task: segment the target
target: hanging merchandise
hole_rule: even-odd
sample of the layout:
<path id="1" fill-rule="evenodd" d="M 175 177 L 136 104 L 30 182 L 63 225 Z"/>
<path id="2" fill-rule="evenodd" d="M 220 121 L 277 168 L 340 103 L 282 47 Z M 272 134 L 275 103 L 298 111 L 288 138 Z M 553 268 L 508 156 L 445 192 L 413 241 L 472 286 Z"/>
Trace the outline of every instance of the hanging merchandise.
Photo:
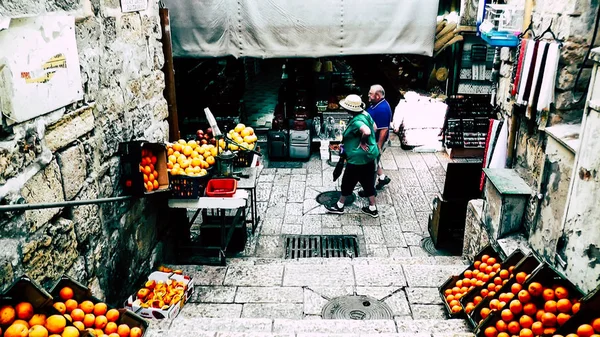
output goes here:
<path id="1" fill-rule="evenodd" d="M 554 101 L 555 85 L 560 54 L 560 45 L 556 43 L 549 44 L 550 45 L 546 61 L 546 66 L 543 75 L 543 79 L 540 88 L 541 89 L 536 108 L 538 112 L 538 120 L 536 121 L 540 129 L 544 130 L 547 123 L 550 106 Z"/>
<path id="2" fill-rule="evenodd" d="M 523 68 L 523 62 L 526 55 L 527 43 L 528 45 L 529 40 L 521 40 L 520 45 L 518 51 L 517 66 L 513 68 L 517 71 L 513 74 L 513 76 L 514 80 L 511 95 L 514 96 L 517 94 Z"/>
<path id="3" fill-rule="evenodd" d="M 527 118 L 531 120 L 535 118 L 535 110 L 532 110 L 532 107 L 537 103 L 537 99 L 539 94 L 539 90 L 541 85 L 542 74 L 544 70 L 545 66 L 545 61 L 547 56 L 548 48 L 548 43 L 543 41 L 539 41 L 538 52 L 535 64 L 534 74 L 532 79 L 531 88 L 527 102 L 527 107 L 526 114 Z"/>
<path id="4" fill-rule="evenodd" d="M 507 144 L 508 138 L 508 123 L 504 122 L 503 123 L 495 145 L 493 148 L 493 152 L 489 163 L 488 168 L 506 168 L 506 162 L 508 146 Z"/>

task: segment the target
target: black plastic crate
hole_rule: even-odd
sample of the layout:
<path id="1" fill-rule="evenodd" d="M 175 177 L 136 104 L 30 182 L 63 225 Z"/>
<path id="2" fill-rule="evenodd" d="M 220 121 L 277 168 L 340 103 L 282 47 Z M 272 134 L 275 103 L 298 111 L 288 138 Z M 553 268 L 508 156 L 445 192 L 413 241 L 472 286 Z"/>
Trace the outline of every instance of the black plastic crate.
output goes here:
<path id="1" fill-rule="evenodd" d="M 574 315 L 562 326 L 558 329 L 557 334 L 565 336 L 571 333 L 576 333 L 578 327 L 583 324 L 590 324 L 594 320 L 600 318 L 600 284 L 597 288 L 581 300 L 579 312 Z M 600 334 L 600 331 L 596 331 L 597 334 Z"/>
<path id="2" fill-rule="evenodd" d="M 209 170 L 208 175 L 202 176 L 172 175 L 169 174 L 170 186 L 172 198 L 179 199 L 195 199 L 204 196 L 205 189 L 207 184 L 210 179 L 211 174 Z"/>
<path id="3" fill-rule="evenodd" d="M 237 156 L 234 158 L 233 163 L 235 167 L 250 167 L 254 158 L 254 153 L 250 151 L 237 151 Z"/>

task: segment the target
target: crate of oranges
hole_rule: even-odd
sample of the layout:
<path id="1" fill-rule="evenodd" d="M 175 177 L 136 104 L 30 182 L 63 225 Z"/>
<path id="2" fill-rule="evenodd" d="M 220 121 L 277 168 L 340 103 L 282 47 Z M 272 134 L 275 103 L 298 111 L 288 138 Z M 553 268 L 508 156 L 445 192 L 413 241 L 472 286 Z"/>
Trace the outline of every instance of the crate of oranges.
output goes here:
<path id="1" fill-rule="evenodd" d="M 27 336 L 31 337 L 58 336 L 70 337 L 89 336 L 89 332 L 82 332 L 78 329 L 63 315 L 56 309 L 52 305 L 53 301 L 51 295 L 26 276 L 22 276 L 9 288 L 5 294 L 0 297 L 0 336 L 9 337 L 17 337 Z"/>
<path id="2" fill-rule="evenodd" d="M 533 337 L 540 336 L 549 337 L 554 336 L 558 329 L 566 323 L 573 315 L 579 311 L 582 294 L 575 286 L 556 272 L 548 264 L 544 264 L 529 276 L 519 277 L 519 274 L 515 275 L 516 283 L 514 283 L 508 296 L 504 296 L 504 300 L 494 304 L 496 310 L 492 312 L 476 330 L 476 336 L 495 337 L 509 337 L 514 335 L 522 337 Z"/>
<path id="3" fill-rule="evenodd" d="M 148 322 L 144 319 L 134 313 L 123 308 L 119 309 L 113 308 L 94 296 L 89 289 L 73 279 L 65 275 L 55 284 L 51 291 L 53 298 L 53 306 L 60 312 L 81 332 L 88 332 L 90 336 L 127 337 L 143 337 L 148 327 Z"/>
<path id="4" fill-rule="evenodd" d="M 595 291 L 592 292 L 587 296 L 581 300 L 579 310 L 575 315 L 562 326 L 560 327 L 555 336 L 560 337 L 596 337 L 600 336 L 600 286 L 598 286 Z"/>
<path id="5" fill-rule="evenodd" d="M 507 257 L 505 261 L 501 263 L 499 271 L 480 287 L 464 296 L 460 300 L 461 305 L 464 309 L 467 315 L 467 319 L 474 329 L 475 325 L 468 317 L 472 316 L 473 312 L 484 299 L 488 297 L 493 297 L 502 287 L 505 284 L 514 276 L 513 272 L 516 266 L 525 258 L 525 254 L 520 249 L 516 249 L 511 255 Z"/>
<path id="6" fill-rule="evenodd" d="M 119 152 L 121 159 L 121 171 L 125 194 L 138 196 L 152 193 L 169 191 L 169 181 L 167 165 L 167 150 L 165 144 L 152 143 L 145 141 L 133 141 L 120 143 Z"/>
<path id="7" fill-rule="evenodd" d="M 476 327 L 483 323 L 483 322 L 493 311 L 498 310 L 498 307 L 506 303 L 520 291 L 528 276 L 541 267 L 541 262 L 532 254 L 529 255 L 523 259 L 513 268 L 508 268 L 509 273 L 513 275 L 513 277 L 509 277 L 507 282 L 497 291 L 493 294 L 480 298 L 479 302 L 467 316 L 467 319 L 472 327 Z"/>
<path id="8" fill-rule="evenodd" d="M 464 311 L 460 301 L 461 298 L 471 291 L 481 286 L 491 278 L 500 267 L 499 254 L 490 246 L 489 245 L 475 256 L 474 261 L 465 271 L 458 276 L 452 276 L 439 287 L 439 292 L 445 307 L 448 315 L 452 318 L 463 317 Z"/>

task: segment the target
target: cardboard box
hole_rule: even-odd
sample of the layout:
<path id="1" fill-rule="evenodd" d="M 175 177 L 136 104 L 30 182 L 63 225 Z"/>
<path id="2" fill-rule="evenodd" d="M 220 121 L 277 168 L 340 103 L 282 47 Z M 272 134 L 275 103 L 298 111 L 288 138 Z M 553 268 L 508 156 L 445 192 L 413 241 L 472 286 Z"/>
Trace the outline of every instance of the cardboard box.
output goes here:
<path id="1" fill-rule="evenodd" d="M 157 308 L 143 308 L 137 300 L 137 295 L 134 294 L 128 298 L 124 307 L 147 319 L 154 319 L 175 318 L 194 292 L 194 279 L 187 276 L 171 273 L 159 272 L 157 271 L 152 273 L 148 276 L 148 280 L 160 281 L 165 282 L 169 280 L 182 281 L 186 284 L 187 288 L 181 301 L 170 305 L 167 309 Z"/>
<path id="2" fill-rule="evenodd" d="M 119 152 L 121 160 L 121 165 L 122 181 L 125 194 L 130 195 L 139 196 L 157 193 L 161 192 L 170 191 L 169 184 L 169 179 L 167 167 L 167 150 L 165 144 L 153 143 L 145 141 L 132 141 L 119 144 Z M 142 150 L 146 150 L 150 151 L 156 156 L 157 160 L 154 167 L 158 174 L 158 179 L 159 188 L 148 193 L 144 185 L 144 175 L 140 169 L 140 165 L 142 158 Z"/>

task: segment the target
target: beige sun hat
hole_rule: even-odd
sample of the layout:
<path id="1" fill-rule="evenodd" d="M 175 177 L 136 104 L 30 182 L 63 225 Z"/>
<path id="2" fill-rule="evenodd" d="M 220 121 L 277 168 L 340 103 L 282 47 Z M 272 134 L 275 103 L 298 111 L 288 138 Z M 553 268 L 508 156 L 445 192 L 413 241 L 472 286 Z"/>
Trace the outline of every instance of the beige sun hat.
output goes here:
<path id="1" fill-rule="evenodd" d="M 364 109 L 365 105 L 362 101 L 362 100 L 358 95 L 352 94 L 341 100 L 339 104 L 344 108 L 344 109 L 355 112 L 362 112 Z"/>

